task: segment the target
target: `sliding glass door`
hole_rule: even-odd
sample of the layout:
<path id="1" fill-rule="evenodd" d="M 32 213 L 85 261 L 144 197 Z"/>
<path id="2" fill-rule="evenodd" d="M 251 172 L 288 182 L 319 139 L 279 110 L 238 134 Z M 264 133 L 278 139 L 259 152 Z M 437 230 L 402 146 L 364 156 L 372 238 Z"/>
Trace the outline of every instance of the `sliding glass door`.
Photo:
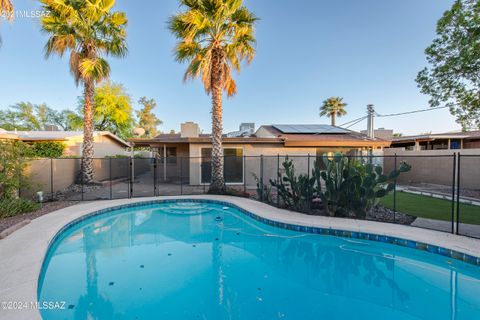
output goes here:
<path id="1" fill-rule="evenodd" d="M 243 148 L 224 148 L 224 175 L 226 183 L 235 184 L 242 184 L 244 179 L 243 164 Z M 211 180 L 211 148 L 202 148 L 201 151 L 202 160 L 201 163 L 201 184 L 209 184 Z"/>

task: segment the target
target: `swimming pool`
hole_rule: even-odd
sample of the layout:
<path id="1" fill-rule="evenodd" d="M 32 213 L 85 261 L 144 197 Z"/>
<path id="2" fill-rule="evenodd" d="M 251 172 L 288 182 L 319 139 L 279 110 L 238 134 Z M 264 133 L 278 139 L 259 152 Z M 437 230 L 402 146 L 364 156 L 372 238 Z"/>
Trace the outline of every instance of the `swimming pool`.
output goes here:
<path id="1" fill-rule="evenodd" d="M 217 203 L 176 201 L 121 209 L 86 219 L 72 226 L 60 234 L 49 249 L 39 281 L 38 301 L 65 301 L 65 308 L 61 310 L 40 310 L 44 319 L 170 319 L 471 319 L 480 318 L 480 267 L 439 255 L 380 242 L 303 233 L 273 227 L 254 220 L 235 208 Z"/>

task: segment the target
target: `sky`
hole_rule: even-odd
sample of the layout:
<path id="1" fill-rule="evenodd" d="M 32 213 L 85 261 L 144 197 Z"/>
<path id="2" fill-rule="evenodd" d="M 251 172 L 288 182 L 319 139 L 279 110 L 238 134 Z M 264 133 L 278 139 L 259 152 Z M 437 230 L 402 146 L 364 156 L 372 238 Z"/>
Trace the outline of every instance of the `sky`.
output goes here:
<path id="1" fill-rule="evenodd" d="M 423 51 L 434 40 L 436 23 L 454 0 L 334 0 L 245 0 L 245 5 L 261 19 L 256 26 L 257 52 L 254 61 L 243 68 L 241 74 L 234 75 L 238 86 L 238 95 L 224 100 L 224 132 L 237 130 L 240 122 L 254 122 L 257 126 L 265 124 L 317 124 L 330 123 L 329 119 L 319 117 L 319 107 L 325 99 L 331 96 L 342 96 L 347 104 L 348 115 L 338 120 L 339 125 L 366 116 L 366 105 L 374 104 L 378 114 L 389 114 L 428 108 L 428 97 L 421 94 L 415 82 L 416 74 L 428 65 Z M 116 10 L 125 11 L 130 22 L 127 29 L 129 54 L 123 59 L 108 58 L 112 67 L 111 80 L 123 84 L 139 109 L 138 99 L 143 96 L 156 99 L 158 106 L 154 112 L 163 122 L 162 131 L 179 130 L 181 122 L 196 121 L 204 132 L 210 132 L 211 120 L 211 101 L 204 91 L 200 81 L 182 82 L 186 66 L 174 61 L 173 51 L 176 41 L 167 28 L 167 19 L 179 11 L 178 0 L 117 0 Z M 40 30 L 39 19 L 30 17 L 17 17 L 13 23 L 0 21 L 0 35 L 2 39 L 0 50 L 0 108 L 3 109 L 18 102 L 45 103 L 56 109 L 76 109 L 78 96 L 82 94 L 82 87 L 76 87 L 68 69 L 68 57 L 45 59 L 43 48 L 47 38 Z M 375 126 L 392 129 L 397 133 L 410 134 L 447 132 L 461 129 L 446 109 L 398 117 L 377 118 Z M 14 0 L 16 10 L 29 12 L 40 8 L 39 2 L 32 0 Z M 366 120 L 350 128 L 358 131 L 366 129 Z"/>

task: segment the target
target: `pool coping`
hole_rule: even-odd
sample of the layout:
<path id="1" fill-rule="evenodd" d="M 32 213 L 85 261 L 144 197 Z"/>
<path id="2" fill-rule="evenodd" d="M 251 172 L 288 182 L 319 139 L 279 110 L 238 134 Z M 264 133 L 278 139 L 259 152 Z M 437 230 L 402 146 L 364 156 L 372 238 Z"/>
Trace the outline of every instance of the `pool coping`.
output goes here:
<path id="1" fill-rule="evenodd" d="M 142 198 L 89 202 L 61 209 L 36 219 L 26 226 L 0 241 L 0 292 L 1 302 L 25 302 L 29 304 L 37 301 L 38 282 L 44 258 L 55 238 L 64 230 L 87 217 L 112 211 L 112 207 L 119 208 L 172 200 L 195 200 L 214 201 L 234 206 L 250 217 L 267 224 L 282 228 L 317 234 L 363 239 L 390 243 L 432 252 L 478 265 L 480 265 L 480 240 L 436 231 L 407 226 L 369 221 L 346 219 L 306 215 L 278 208 L 250 199 L 227 196 L 201 195 L 203 196 L 181 196 Z M 41 319 L 40 314 L 36 308 L 29 307 L 22 310 L 5 310 L 1 305 L 0 310 L 0 319 Z"/>

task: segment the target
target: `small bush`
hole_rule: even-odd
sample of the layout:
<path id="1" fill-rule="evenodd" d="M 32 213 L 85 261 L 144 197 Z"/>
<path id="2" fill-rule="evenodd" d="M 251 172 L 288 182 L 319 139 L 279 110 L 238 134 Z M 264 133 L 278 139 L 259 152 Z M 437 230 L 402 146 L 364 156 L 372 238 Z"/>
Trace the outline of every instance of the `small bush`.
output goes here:
<path id="1" fill-rule="evenodd" d="M 59 158 L 63 156 L 66 147 L 64 143 L 60 142 L 52 141 L 46 141 L 44 142 L 36 142 L 31 145 L 31 157 L 38 158 Z"/>
<path id="2" fill-rule="evenodd" d="M 7 199 L 9 198 L 0 200 L 0 218 L 6 218 L 15 216 L 26 213 L 32 212 L 39 209 L 40 205 L 37 203 L 30 200 L 20 199 L 22 198 L 14 199 Z"/>
<path id="3" fill-rule="evenodd" d="M 8 199 L 17 198 L 19 189 L 22 188 L 28 188 L 29 184 L 29 180 L 24 175 L 24 170 L 27 164 L 27 160 L 26 159 L 30 153 L 30 149 L 28 145 L 20 141 L 6 140 L 0 140 L 0 199 Z"/>

